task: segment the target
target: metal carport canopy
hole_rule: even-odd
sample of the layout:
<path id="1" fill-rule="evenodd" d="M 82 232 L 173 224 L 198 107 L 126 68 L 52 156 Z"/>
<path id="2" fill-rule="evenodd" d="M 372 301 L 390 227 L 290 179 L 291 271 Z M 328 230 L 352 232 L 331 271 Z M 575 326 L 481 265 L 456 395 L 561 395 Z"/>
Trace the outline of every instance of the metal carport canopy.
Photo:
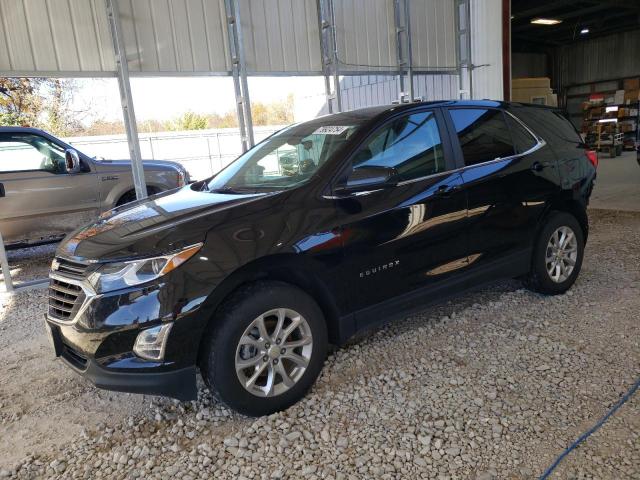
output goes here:
<path id="1" fill-rule="evenodd" d="M 411 86 L 413 72 L 438 73 L 458 71 L 456 39 L 456 5 L 452 0 L 0 0 L 0 77 L 114 77 L 118 79 L 137 196 L 141 198 L 146 195 L 129 76 L 185 76 L 220 75 L 233 77 L 243 150 L 253 145 L 251 116 L 247 75 L 324 75 L 329 111 L 341 110 L 338 74 L 398 74 L 400 87 L 399 96 L 403 94 L 403 78 L 407 74 Z"/>

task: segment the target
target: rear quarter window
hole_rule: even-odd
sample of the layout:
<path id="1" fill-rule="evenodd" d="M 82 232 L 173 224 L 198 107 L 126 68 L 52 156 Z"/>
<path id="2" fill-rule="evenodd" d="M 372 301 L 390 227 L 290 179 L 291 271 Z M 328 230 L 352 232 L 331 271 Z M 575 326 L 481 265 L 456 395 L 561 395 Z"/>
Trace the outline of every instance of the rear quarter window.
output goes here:
<path id="1" fill-rule="evenodd" d="M 531 133 L 524 128 L 521 123 L 516 120 L 508 114 L 505 115 L 506 122 L 512 137 L 516 153 L 520 154 L 526 152 L 532 148 L 537 144 L 537 140 L 531 135 Z"/>
<path id="2" fill-rule="evenodd" d="M 563 188 L 570 188 L 589 174 L 590 165 L 585 155 L 585 148 L 581 137 L 571 122 L 565 117 L 561 111 L 544 108 L 529 107 L 518 109 L 514 113 L 539 136 L 546 141 L 548 146 L 557 159 L 560 178 Z"/>

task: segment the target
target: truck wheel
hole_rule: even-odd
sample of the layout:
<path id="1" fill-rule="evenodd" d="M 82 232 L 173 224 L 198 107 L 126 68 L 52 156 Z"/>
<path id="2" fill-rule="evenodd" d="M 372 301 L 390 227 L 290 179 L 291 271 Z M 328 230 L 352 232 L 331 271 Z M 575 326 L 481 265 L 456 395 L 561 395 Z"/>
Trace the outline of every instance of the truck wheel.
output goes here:
<path id="1" fill-rule="evenodd" d="M 302 290 L 283 282 L 266 281 L 255 283 L 240 289 L 224 303 L 203 339 L 201 349 L 200 366 L 203 378 L 215 397 L 231 408 L 245 415 L 254 416 L 266 415 L 285 409 L 300 400 L 314 383 L 323 366 L 327 350 L 327 332 L 323 313 L 314 300 Z"/>
<path id="2" fill-rule="evenodd" d="M 136 195 L 135 191 L 128 191 L 120 197 L 120 198 L 116 203 L 116 207 L 132 202 L 136 200 Z"/>
<path id="3" fill-rule="evenodd" d="M 135 201 L 137 199 L 135 190 L 130 190 L 125 193 L 120 197 L 116 203 L 116 207 Z M 150 196 L 160 192 L 161 190 L 157 188 L 150 186 L 152 187 L 147 187 L 147 195 Z"/>
<path id="4" fill-rule="evenodd" d="M 565 292 L 573 285 L 580 271 L 584 252 L 584 241 L 582 229 L 575 217 L 565 212 L 553 212 L 535 242 L 532 260 L 532 268 L 525 280 L 525 285 L 532 290 L 546 294 L 559 294 Z"/>

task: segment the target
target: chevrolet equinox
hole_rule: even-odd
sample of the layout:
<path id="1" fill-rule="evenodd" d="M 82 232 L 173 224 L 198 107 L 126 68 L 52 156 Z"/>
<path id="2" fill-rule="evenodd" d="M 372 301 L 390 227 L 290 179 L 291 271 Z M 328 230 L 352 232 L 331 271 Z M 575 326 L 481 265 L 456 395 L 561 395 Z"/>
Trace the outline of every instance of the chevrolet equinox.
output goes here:
<path id="1" fill-rule="evenodd" d="M 490 101 L 448 101 L 377 107 L 325 116 L 285 128 L 263 141 L 211 178 L 115 208 L 90 225 L 70 233 L 59 247 L 50 272 L 50 295 L 46 324 L 56 355 L 100 388 L 173 397 L 184 400 L 196 399 L 198 369 L 213 394 L 226 405 L 247 415 L 262 415 L 285 409 L 303 397 L 321 371 L 329 343 L 340 344 L 357 332 L 423 307 L 426 303 L 499 278 L 521 278 L 527 287 L 545 294 L 560 294 L 571 287 L 580 271 L 588 229 L 586 206 L 596 177 L 597 155 L 586 149 L 577 131 L 559 110 L 546 107 Z"/>

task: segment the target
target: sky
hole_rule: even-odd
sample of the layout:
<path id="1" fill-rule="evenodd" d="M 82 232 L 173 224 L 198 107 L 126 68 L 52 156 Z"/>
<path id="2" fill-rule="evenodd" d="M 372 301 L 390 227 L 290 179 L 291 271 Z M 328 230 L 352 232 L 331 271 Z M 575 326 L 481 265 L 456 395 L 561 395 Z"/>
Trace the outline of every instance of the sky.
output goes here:
<path id="1" fill-rule="evenodd" d="M 131 78 L 131 85 L 136 117 L 138 121 L 154 119 L 165 120 L 174 118 L 187 111 L 193 111 L 199 113 L 223 113 L 236 108 L 232 77 L 161 77 L 159 78 Z M 312 118 L 324 101 L 324 81 L 322 77 L 249 77 L 249 90 L 251 101 L 269 103 L 286 99 L 291 92 L 295 95 L 296 111 L 296 121 Z M 88 109 L 92 112 L 87 121 L 100 118 L 113 121 L 122 119 L 122 112 L 119 100 L 119 92 L 116 78 L 108 79 L 77 79 L 79 88 L 73 100 L 74 108 L 84 111 Z"/>

